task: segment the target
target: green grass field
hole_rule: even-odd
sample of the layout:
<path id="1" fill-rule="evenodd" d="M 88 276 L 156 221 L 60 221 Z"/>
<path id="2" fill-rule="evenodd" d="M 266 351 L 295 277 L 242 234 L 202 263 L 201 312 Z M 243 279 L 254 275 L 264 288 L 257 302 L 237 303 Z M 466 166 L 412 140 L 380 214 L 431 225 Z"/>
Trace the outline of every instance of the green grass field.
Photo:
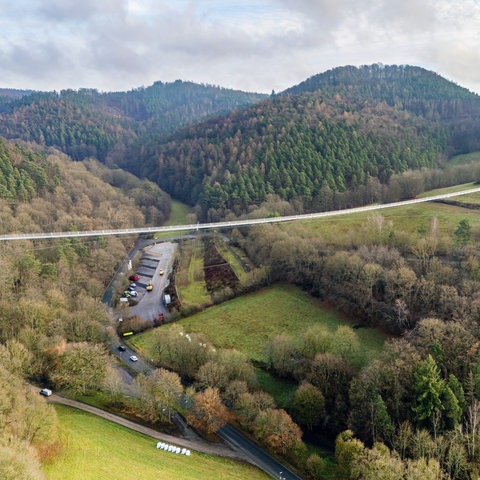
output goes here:
<path id="1" fill-rule="evenodd" d="M 201 239 L 197 238 L 196 239 L 183 241 L 181 246 L 180 263 L 176 275 L 176 286 L 180 301 L 183 307 L 187 307 L 191 305 L 200 306 L 211 304 L 211 298 L 206 288 L 203 267 L 203 243 Z"/>
<path id="2" fill-rule="evenodd" d="M 449 162 L 452 165 L 456 165 L 469 163 L 473 162 L 480 161 L 480 152 L 473 152 L 471 153 L 458 155 L 454 157 L 451 158 Z"/>
<path id="3" fill-rule="evenodd" d="M 297 337 L 313 324 L 321 323 L 333 332 L 341 325 L 352 325 L 349 320 L 336 312 L 323 307 L 320 302 L 294 286 L 286 285 L 274 285 L 209 308 L 202 312 L 179 321 L 187 332 L 202 332 L 216 347 L 237 349 L 245 353 L 253 360 L 264 361 L 263 352 L 265 344 L 276 336 L 283 333 Z M 356 331 L 362 344 L 365 353 L 380 351 L 386 336 L 375 329 L 363 328 Z M 158 334 L 158 330 L 143 333 L 130 340 L 135 347 L 145 351 L 147 357 L 152 358 L 152 347 Z"/>
<path id="4" fill-rule="evenodd" d="M 424 229 L 429 230 L 433 217 L 438 220 L 439 235 L 451 237 L 461 219 L 467 219 L 473 228 L 480 225 L 480 217 L 476 211 L 457 206 L 453 206 L 432 202 L 384 209 L 377 212 L 370 212 L 351 214 L 322 219 L 317 219 L 291 223 L 282 225 L 279 227 L 298 234 L 304 231 L 306 235 L 314 234 L 333 244 L 350 246 L 356 238 L 360 238 L 368 228 L 369 218 L 380 214 L 384 219 L 384 231 L 393 231 L 397 236 L 402 235 L 413 244 L 421 235 L 420 230 Z M 475 203 L 480 202 L 480 194 L 472 194 L 452 198 L 452 200 Z M 458 191 L 469 188 L 464 185 Z M 469 184 L 472 188 L 474 184 Z"/>
<path id="5" fill-rule="evenodd" d="M 64 445 L 64 449 L 56 460 L 44 466 L 47 480 L 110 480 L 114 479 L 129 480 L 209 480 L 238 479 L 266 480 L 270 477 L 256 468 L 226 459 L 194 452 L 188 457 L 156 449 L 156 440 L 145 436 L 90 414 L 59 405 L 55 405 L 59 420 L 60 437 Z"/>
<path id="6" fill-rule="evenodd" d="M 177 200 L 171 199 L 171 210 L 170 217 L 164 224 L 164 226 L 184 225 L 188 225 L 194 223 L 191 218 L 188 217 L 191 212 L 191 207 Z M 176 235 L 185 235 L 190 232 L 180 231 L 176 232 L 172 231 L 170 232 L 162 232 L 155 234 L 155 238 L 161 239 L 165 238 L 169 238 Z"/>
<path id="7" fill-rule="evenodd" d="M 165 223 L 166 226 L 176 225 L 189 224 L 193 222 L 187 217 L 191 212 L 191 207 L 177 200 L 171 199 L 171 210 L 170 217 Z"/>

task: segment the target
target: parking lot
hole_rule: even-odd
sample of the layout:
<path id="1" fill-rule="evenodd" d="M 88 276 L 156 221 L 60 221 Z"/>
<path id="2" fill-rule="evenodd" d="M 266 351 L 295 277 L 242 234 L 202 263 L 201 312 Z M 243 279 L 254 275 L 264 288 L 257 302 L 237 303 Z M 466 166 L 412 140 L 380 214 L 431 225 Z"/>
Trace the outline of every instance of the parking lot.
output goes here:
<path id="1" fill-rule="evenodd" d="M 138 279 L 135 283 L 138 294 L 136 298 L 138 303 L 130 308 L 130 314 L 152 322 L 158 317 L 159 313 L 167 314 L 167 311 L 162 301 L 162 295 L 165 288 L 168 284 L 177 244 L 169 242 L 162 242 L 145 247 L 142 251 L 142 255 L 137 270 L 129 274 L 138 274 Z M 152 287 L 152 291 L 147 291 L 147 287 L 150 283 Z"/>

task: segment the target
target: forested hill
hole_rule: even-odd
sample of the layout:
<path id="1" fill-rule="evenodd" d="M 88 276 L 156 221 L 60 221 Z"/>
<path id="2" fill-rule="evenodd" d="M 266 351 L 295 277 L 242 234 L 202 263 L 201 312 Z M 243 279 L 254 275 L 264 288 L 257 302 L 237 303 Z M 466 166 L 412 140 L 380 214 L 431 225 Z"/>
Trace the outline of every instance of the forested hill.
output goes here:
<path id="1" fill-rule="evenodd" d="M 344 191 L 365 186 L 374 177 L 384 184 L 396 172 L 433 166 L 454 153 L 471 151 L 480 147 L 480 101 L 479 97 L 431 72 L 413 67 L 384 67 L 375 65 L 361 68 L 349 67 L 335 69 L 311 79 L 281 94 L 241 111 L 185 129 L 161 144 L 149 144 L 138 162 L 142 167 L 141 172 L 158 183 L 172 195 L 192 204 L 199 202 L 206 208 L 246 211 L 250 205 L 262 202 L 271 192 L 287 200 L 300 199 L 309 210 L 321 207 L 325 195 L 332 191 Z"/>
<path id="2" fill-rule="evenodd" d="M 236 108 L 255 103 L 267 96 L 255 93 L 250 93 L 208 85 L 204 85 L 178 80 L 172 83 L 156 82 L 150 87 L 140 88 L 127 92 L 120 92 L 108 93 L 104 95 L 106 103 L 110 106 L 117 108 L 125 115 L 139 121 L 153 120 L 162 132 L 172 131 L 180 126 L 195 123 L 198 119 L 216 114 L 226 113 Z"/>
<path id="3" fill-rule="evenodd" d="M 0 198 L 8 202 L 24 201 L 28 201 L 37 196 L 45 193 L 54 191 L 59 182 L 60 176 L 58 166 L 46 160 L 44 156 L 18 146 L 7 143 L 4 139 L 0 138 Z"/>
<path id="4" fill-rule="evenodd" d="M 20 146 L 0 137 L 0 232 L 5 233 L 42 230 L 63 231 L 74 228 L 80 230 L 93 229 L 137 227 L 162 224 L 170 215 L 170 198 L 158 186 L 147 180 L 142 180 L 121 169 L 111 169 L 93 160 L 81 163 L 75 162 L 62 153 L 52 149 L 47 152 L 36 146 L 32 149 L 29 145 Z"/>
<path id="5" fill-rule="evenodd" d="M 0 134 L 7 138 L 18 138 L 58 148 L 79 161 L 90 156 L 111 164 L 124 163 L 126 148 L 137 142 L 142 143 L 143 136 L 158 136 L 215 114 L 225 113 L 236 108 L 256 102 L 265 96 L 187 82 L 177 81 L 172 83 L 157 82 L 150 87 L 137 89 L 127 92 L 101 93 L 95 90 L 83 89 L 78 91 L 66 90 L 59 92 L 35 92 L 29 95 L 0 97 Z"/>
<path id="6" fill-rule="evenodd" d="M 280 94 L 297 94 L 321 90 L 325 94 L 329 92 L 337 94 L 342 93 L 353 92 L 360 100 L 369 98 L 379 101 L 384 101 L 393 106 L 398 102 L 406 102 L 407 106 L 411 102 L 417 101 L 425 103 L 431 101 L 435 102 L 439 100 L 443 102 L 450 100 L 456 102 L 465 100 L 472 101 L 472 92 L 445 79 L 436 73 L 419 67 L 404 65 L 389 65 L 375 64 L 360 67 L 349 66 L 339 67 L 311 77 L 303 82 L 286 90 Z"/>

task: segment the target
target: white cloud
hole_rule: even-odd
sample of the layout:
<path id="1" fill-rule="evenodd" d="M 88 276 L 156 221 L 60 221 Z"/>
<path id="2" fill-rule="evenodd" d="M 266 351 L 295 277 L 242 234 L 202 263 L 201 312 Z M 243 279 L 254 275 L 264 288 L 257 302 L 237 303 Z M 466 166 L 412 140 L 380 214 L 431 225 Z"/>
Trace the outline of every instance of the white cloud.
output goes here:
<path id="1" fill-rule="evenodd" d="M 127 89 L 159 80 L 168 81 L 179 78 L 243 89 L 268 92 L 272 89 L 279 91 L 326 69 L 347 64 L 390 63 L 408 63 L 432 69 L 464 86 L 480 93 L 480 75 L 478 71 L 480 6 L 478 0 L 455 2 L 447 0 L 287 0 L 119 0 L 10 0 L 0 0 L 0 87 L 48 89 L 94 87 L 104 90 Z"/>

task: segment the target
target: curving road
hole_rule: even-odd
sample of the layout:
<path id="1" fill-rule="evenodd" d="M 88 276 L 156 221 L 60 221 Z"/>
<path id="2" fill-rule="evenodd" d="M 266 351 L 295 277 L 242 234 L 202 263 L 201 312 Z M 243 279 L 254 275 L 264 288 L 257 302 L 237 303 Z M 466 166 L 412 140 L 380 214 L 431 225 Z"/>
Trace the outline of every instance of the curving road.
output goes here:
<path id="1" fill-rule="evenodd" d="M 262 449 L 248 439 L 241 433 L 226 423 L 217 433 L 224 441 L 237 451 L 241 452 L 249 462 L 255 465 L 275 479 L 288 480 L 303 480 L 298 476 Z"/>
<path id="2" fill-rule="evenodd" d="M 212 455 L 216 455 L 242 461 L 250 461 L 244 455 L 221 444 L 210 443 L 202 439 L 195 440 L 187 439 L 166 434 L 136 423 L 116 415 L 86 404 L 54 394 L 46 399 L 50 403 L 55 403 L 64 405 L 96 415 L 107 420 L 161 441 L 187 448 L 196 451 Z"/>
<path id="3" fill-rule="evenodd" d="M 269 454 L 245 437 L 242 433 L 227 425 L 221 428 L 218 434 L 230 448 L 206 442 L 193 431 L 178 414 L 174 415 L 173 420 L 183 433 L 187 440 L 169 436 L 114 415 L 84 404 L 57 396 L 52 396 L 50 401 L 54 401 L 75 407 L 95 414 L 145 434 L 164 441 L 195 450 L 245 461 L 256 466 L 275 479 L 290 480 L 303 480 Z M 169 242 L 160 242 L 139 240 L 127 257 L 130 260 L 139 248 L 143 248 L 144 252 L 138 271 L 140 278 L 136 283 L 140 287 L 139 291 L 144 287 L 146 278 L 151 278 L 155 290 L 150 294 L 143 290 L 139 294 L 139 304 L 130 308 L 132 312 L 144 318 L 151 314 L 155 316 L 159 305 L 160 292 L 164 289 L 169 270 L 172 266 L 176 245 Z M 149 362 L 138 356 L 135 351 L 125 346 L 125 350 L 118 350 L 120 343 L 112 346 L 111 351 L 134 372 L 150 375 L 155 369 Z M 127 394 L 132 379 L 128 372 L 124 372 L 125 391 Z M 136 355 L 139 359 L 133 363 L 130 359 L 130 355 Z M 159 275 L 160 268 L 164 270 L 164 275 Z M 118 274 L 126 273 L 121 268 Z M 188 444 L 184 442 L 193 442 Z"/>

